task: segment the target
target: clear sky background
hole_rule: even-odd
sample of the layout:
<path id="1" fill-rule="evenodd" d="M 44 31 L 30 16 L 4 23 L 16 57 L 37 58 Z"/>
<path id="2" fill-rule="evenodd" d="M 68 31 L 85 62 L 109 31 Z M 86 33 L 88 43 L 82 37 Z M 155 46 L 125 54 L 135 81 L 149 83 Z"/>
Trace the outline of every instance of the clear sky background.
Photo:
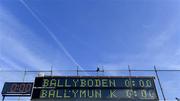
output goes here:
<path id="1" fill-rule="evenodd" d="M 50 69 L 51 65 L 55 69 L 76 69 L 76 65 L 83 69 L 94 69 L 98 66 L 104 66 L 104 69 L 122 69 L 119 67 L 127 67 L 128 64 L 134 69 L 153 69 L 153 65 L 155 65 L 160 69 L 180 69 L 180 0 L 23 0 L 0 0 L 0 70 L 24 70 L 25 66 L 29 70 L 35 70 Z M 169 85 L 173 85 L 172 81 Z"/>

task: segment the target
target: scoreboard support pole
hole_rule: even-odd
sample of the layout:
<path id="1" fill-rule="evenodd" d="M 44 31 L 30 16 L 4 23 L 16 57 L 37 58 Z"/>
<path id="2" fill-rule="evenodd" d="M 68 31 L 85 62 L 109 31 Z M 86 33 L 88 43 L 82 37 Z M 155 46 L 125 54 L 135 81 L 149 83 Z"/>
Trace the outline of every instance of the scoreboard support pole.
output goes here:
<path id="1" fill-rule="evenodd" d="M 79 76 L 79 70 L 78 72 L 79 68 L 77 65 L 77 76 Z"/>
<path id="2" fill-rule="evenodd" d="M 129 77 L 130 82 L 130 86 L 131 90 L 133 90 L 132 83 L 131 75 L 132 76 L 130 65 L 128 65 Z M 134 98 L 134 93 L 132 93 L 132 97 Z"/>
<path id="3" fill-rule="evenodd" d="M 161 91 L 164 101 L 166 101 L 166 100 L 163 90 L 160 80 L 158 74 L 156 67 L 155 65 L 154 67 L 154 71 L 155 69 L 156 76 L 158 80 L 158 81 Z"/>
<path id="4" fill-rule="evenodd" d="M 51 66 L 51 70 L 50 73 L 51 71 L 51 76 L 53 76 L 53 66 Z"/>
<path id="5" fill-rule="evenodd" d="M 23 77 L 23 83 L 25 80 L 27 72 L 26 68 L 26 66 L 25 69 Z M 22 100 L 21 99 L 20 95 L 18 98 L 18 101 Z"/>

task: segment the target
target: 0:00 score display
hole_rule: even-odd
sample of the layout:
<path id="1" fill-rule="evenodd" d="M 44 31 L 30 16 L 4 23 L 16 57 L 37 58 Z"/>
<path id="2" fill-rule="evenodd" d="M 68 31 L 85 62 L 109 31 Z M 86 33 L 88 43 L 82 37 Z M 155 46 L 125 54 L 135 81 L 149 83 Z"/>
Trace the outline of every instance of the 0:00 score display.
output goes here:
<path id="1" fill-rule="evenodd" d="M 144 87 L 149 88 L 147 87 L 152 87 L 152 82 L 149 80 L 138 80 L 137 84 L 140 85 L 138 86 L 143 88 Z M 129 79 L 131 80 L 125 80 L 125 86 L 128 87 L 136 87 L 137 86 L 135 82 L 136 81 Z"/>
<path id="2" fill-rule="evenodd" d="M 155 92 L 154 92 L 151 90 L 137 90 L 139 91 L 135 90 L 127 90 L 126 92 L 126 96 L 129 98 L 133 98 L 134 96 L 134 98 L 138 97 L 143 98 L 153 99 L 157 96 L 155 96 Z"/>
<path id="3" fill-rule="evenodd" d="M 12 84 L 9 88 L 9 92 L 13 93 L 14 92 L 24 93 L 25 92 L 30 92 L 32 89 L 32 84 Z"/>

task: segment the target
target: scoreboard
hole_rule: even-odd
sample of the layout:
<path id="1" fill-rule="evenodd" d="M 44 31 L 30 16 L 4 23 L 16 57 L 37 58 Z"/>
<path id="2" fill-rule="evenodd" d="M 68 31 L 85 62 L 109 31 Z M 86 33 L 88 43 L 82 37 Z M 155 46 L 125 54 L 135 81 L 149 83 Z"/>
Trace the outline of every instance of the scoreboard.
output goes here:
<path id="1" fill-rule="evenodd" d="M 30 96 L 32 91 L 33 85 L 33 83 L 31 82 L 5 82 L 2 92 L 1 91 L 2 96 Z"/>
<path id="2" fill-rule="evenodd" d="M 81 101 L 82 100 L 111 100 L 139 100 L 147 101 L 145 100 L 152 101 L 156 101 L 159 99 L 158 96 L 155 85 L 154 81 L 154 77 L 150 77 L 140 76 L 137 77 L 135 76 L 87 76 L 47 76 L 43 77 L 36 77 L 35 80 L 33 90 L 31 97 L 31 99 L 36 101 L 41 100 L 39 101 L 50 100 L 74 100 L 76 99 Z"/>

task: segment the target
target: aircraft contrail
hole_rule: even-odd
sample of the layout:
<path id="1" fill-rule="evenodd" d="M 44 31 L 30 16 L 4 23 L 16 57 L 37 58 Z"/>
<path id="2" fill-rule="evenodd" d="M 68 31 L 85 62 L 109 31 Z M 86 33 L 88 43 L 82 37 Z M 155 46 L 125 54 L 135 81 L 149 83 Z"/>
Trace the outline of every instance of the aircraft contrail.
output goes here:
<path id="1" fill-rule="evenodd" d="M 66 55 L 66 57 L 67 55 L 69 59 L 77 66 L 81 69 L 83 69 L 75 60 L 65 48 L 62 43 L 58 40 L 54 33 L 49 29 L 45 23 L 41 20 L 39 16 L 34 13 L 33 11 L 27 4 L 24 0 L 18 0 L 26 7 L 24 8 L 28 8 L 27 9 L 38 22 L 43 26 L 52 38 L 58 45 L 63 51 Z"/>

